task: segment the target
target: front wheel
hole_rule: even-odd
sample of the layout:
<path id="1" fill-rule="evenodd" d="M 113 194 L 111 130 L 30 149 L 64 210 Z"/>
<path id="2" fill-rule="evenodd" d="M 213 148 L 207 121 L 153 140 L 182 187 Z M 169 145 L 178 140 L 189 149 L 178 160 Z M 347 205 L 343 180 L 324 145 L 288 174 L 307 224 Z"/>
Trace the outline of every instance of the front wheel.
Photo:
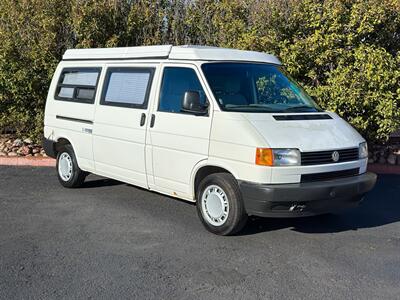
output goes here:
<path id="1" fill-rule="evenodd" d="M 59 150 L 57 157 L 57 163 L 56 165 L 59 182 L 65 187 L 70 188 L 75 188 L 81 186 L 83 183 L 87 174 L 79 168 L 77 162 L 75 154 L 71 145 L 65 145 Z"/>
<path id="2" fill-rule="evenodd" d="M 203 224 L 210 232 L 220 235 L 232 235 L 240 231 L 245 225 L 247 221 L 247 214 L 246 214 L 242 198 L 236 179 L 231 174 L 225 173 L 216 173 L 208 176 L 202 180 L 198 188 L 197 203 L 197 208 L 198 214 Z"/>

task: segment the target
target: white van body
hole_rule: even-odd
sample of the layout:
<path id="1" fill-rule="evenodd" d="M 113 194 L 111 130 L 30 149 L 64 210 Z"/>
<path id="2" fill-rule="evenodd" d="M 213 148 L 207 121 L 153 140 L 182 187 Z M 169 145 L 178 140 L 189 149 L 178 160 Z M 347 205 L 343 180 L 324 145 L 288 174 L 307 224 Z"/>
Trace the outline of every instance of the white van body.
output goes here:
<path id="1" fill-rule="evenodd" d="M 225 63 L 222 67 L 229 69 L 230 65 L 240 68 L 244 64 L 256 69 L 265 65 L 278 67 L 282 64 L 276 57 L 263 53 L 210 47 L 165 45 L 159 46 L 95 49 L 79 49 L 67 50 L 56 70 L 47 97 L 44 125 L 44 144 L 47 155 L 60 158 L 60 149 L 68 144 L 73 150 L 77 166 L 83 173 L 94 173 L 182 199 L 194 202 L 200 198 L 198 188 L 201 181 L 212 174 L 226 173 L 236 180 L 244 210 L 243 215 L 275 216 L 280 217 L 305 216 L 332 211 L 330 204 L 336 199 L 353 205 L 361 201 L 363 195 L 375 185 L 376 175 L 367 172 L 367 157 L 365 153 L 365 140 L 347 123 L 333 112 L 313 111 L 273 112 L 251 111 L 256 105 L 246 106 L 250 111 L 225 111 L 216 95 L 217 91 L 211 88 L 203 68 L 206 64 Z M 176 78 L 180 73 L 191 78 L 198 77 L 197 88 L 202 90 L 193 97 L 204 97 L 205 112 L 201 114 L 178 111 L 166 102 L 165 107 L 160 104 L 160 97 L 182 97 L 181 92 L 187 82 L 181 78 Z M 256 149 L 296 149 L 294 153 L 299 153 L 299 161 L 291 165 L 261 165 L 256 162 Z M 243 84 L 239 79 L 237 84 L 231 79 L 223 97 L 240 99 L 245 98 L 237 86 Z M 270 154 L 276 159 L 280 155 L 260 150 L 267 160 Z M 229 205 L 221 199 L 218 194 L 214 197 L 220 206 Z M 168 71 L 171 79 L 163 86 L 163 75 Z M 318 209 L 308 209 L 308 201 L 318 204 Z M 63 164 L 64 171 L 73 166 L 70 160 Z M 313 163 L 313 157 L 330 160 Z M 227 230 L 215 233 L 230 234 L 235 230 Z M 61 163 L 57 172 L 63 176 Z M 208 225 L 219 227 L 217 221 Z M 226 105 L 235 109 L 241 105 Z M 343 155 L 343 161 L 334 155 Z M 205 211 L 212 209 L 203 205 Z M 174 88 L 180 92 L 175 95 Z"/>

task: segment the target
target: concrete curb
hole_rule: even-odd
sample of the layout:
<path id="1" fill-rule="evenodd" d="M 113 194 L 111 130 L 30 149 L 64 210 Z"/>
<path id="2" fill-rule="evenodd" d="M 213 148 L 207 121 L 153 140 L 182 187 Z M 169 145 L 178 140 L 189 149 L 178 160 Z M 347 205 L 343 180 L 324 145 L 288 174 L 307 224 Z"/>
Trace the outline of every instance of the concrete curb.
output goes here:
<path id="1" fill-rule="evenodd" d="M 56 167 L 56 160 L 52 158 L 48 158 L 26 157 L 0 157 L 0 165 L 15 166 L 26 166 L 49 167 Z M 396 174 L 400 175 L 400 165 L 393 165 L 369 164 L 367 170 L 379 174 Z"/>
<path id="2" fill-rule="evenodd" d="M 27 166 L 48 167 L 52 167 L 56 166 L 56 160 L 51 158 L 47 158 L 27 157 L 0 157 L 0 165 L 15 166 Z"/>
<path id="3" fill-rule="evenodd" d="M 370 171 L 379 174 L 395 174 L 400 175 L 400 165 L 391 165 L 373 164 L 369 164 L 368 167 L 368 171 Z"/>

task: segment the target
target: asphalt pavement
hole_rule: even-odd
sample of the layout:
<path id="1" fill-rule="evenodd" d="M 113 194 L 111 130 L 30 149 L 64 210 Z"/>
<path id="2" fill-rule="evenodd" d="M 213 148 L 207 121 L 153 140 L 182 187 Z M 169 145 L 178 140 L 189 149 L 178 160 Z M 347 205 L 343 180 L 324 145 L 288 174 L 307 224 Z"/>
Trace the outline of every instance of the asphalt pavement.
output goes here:
<path id="1" fill-rule="evenodd" d="M 400 299 L 400 175 L 379 175 L 377 185 L 359 208 L 339 215 L 329 215 L 297 219 L 274 219 L 252 218 L 241 235 L 230 237 L 216 236 L 206 231 L 198 219 L 194 205 L 119 182 L 90 175 L 84 187 L 79 189 L 64 189 L 58 182 L 53 168 L 10 167 L 0 166 L 0 299 L 277 299 Z"/>

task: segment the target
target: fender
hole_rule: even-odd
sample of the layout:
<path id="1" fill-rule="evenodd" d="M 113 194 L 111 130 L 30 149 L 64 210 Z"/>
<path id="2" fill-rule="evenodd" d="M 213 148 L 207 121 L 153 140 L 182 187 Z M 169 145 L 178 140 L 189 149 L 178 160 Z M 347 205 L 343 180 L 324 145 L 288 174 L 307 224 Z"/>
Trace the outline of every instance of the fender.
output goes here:
<path id="1" fill-rule="evenodd" d="M 230 173 L 236 178 L 238 178 L 236 172 L 228 165 L 222 162 L 215 163 L 209 164 L 209 160 L 208 159 L 204 159 L 204 160 L 199 161 L 193 168 L 191 173 L 190 184 L 191 195 L 189 196 L 195 201 L 196 201 L 195 196 L 195 180 L 197 172 L 202 168 L 207 166 L 212 167 L 218 167 L 224 169 Z"/>
<path id="2" fill-rule="evenodd" d="M 50 138 L 50 140 L 52 140 L 56 143 L 57 143 L 62 139 L 68 140 L 70 144 L 74 150 L 75 153 L 75 143 L 71 137 L 65 132 L 62 133 L 64 134 L 54 135 L 54 131 L 51 132 L 53 133 L 49 136 L 53 138 Z M 81 165 L 79 157 L 75 154 L 77 161 L 78 167 L 82 170 Z"/>

